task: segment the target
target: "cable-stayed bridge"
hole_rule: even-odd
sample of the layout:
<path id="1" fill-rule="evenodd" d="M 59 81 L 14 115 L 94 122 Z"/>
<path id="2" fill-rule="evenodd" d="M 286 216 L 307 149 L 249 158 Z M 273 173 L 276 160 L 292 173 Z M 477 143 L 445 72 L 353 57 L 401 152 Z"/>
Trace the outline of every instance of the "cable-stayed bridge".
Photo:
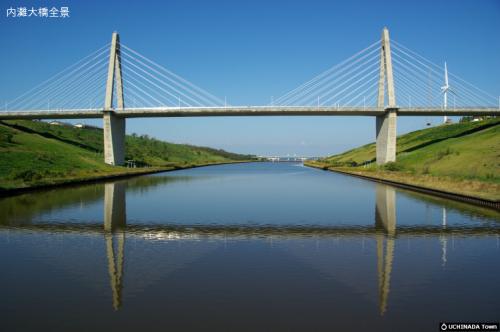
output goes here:
<path id="1" fill-rule="evenodd" d="M 125 148 L 124 142 L 126 118 L 149 117 L 247 116 L 376 116 L 376 135 L 377 163 L 382 164 L 396 160 L 396 116 L 452 116 L 456 115 L 495 116 L 500 115 L 500 97 L 496 97 L 432 62 L 416 52 L 389 38 L 389 32 L 385 27 L 382 32 L 382 38 L 343 61 L 275 100 L 270 105 L 256 106 L 234 106 L 204 90 L 120 42 L 118 33 L 113 33 L 111 43 L 103 46 L 72 65 L 6 104 L 0 115 L 0 119 L 67 119 L 104 118 L 104 155 L 106 164 L 119 165 L 124 164 Z"/>

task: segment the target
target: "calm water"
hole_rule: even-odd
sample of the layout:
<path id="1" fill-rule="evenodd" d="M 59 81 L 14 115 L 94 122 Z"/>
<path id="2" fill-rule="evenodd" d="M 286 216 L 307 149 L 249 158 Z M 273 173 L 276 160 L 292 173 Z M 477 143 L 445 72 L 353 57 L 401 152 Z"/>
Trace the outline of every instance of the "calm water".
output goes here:
<path id="1" fill-rule="evenodd" d="M 216 166 L 138 177 L 130 180 L 57 189 L 0 199 L 0 331 L 136 331 L 140 330 L 297 331 L 335 330 L 437 331 L 439 321 L 500 321 L 500 214 L 495 211 L 405 191 L 363 180 L 288 163 L 260 163 Z"/>

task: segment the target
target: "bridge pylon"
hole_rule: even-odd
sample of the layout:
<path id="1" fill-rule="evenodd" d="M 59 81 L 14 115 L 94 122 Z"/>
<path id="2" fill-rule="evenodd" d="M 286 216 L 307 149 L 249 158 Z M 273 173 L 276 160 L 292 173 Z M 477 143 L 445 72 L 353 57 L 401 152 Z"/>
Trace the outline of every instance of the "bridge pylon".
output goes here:
<path id="1" fill-rule="evenodd" d="M 121 64 L 120 41 L 118 33 L 114 32 L 112 35 L 106 89 L 103 120 L 104 140 L 104 155 L 105 163 L 112 165 L 123 165 L 125 156 L 125 118 L 119 116 L 119 111 L 124 109 L 124 105 L 123 86 Z M 114 99 L 116 99 L 116 107 L 114 107 Z"/>
<path id="2" fill-rule="evenodd" d="M 384 28 L 382 32 L 380 59 L 380 72 L 378 88 L 378 96 L 377 107 L 385 110 L 385 114 L 376 117 L 376 162 L 380 165 L 390 162 L 396 161 L 396 133 L 397 111 L 394 84 L 389 34 L 388 28 Z M 388 104 L 386 108 L 385 104 L 386 96 L 384 95 L 387 87 L 387 98 Z"/>

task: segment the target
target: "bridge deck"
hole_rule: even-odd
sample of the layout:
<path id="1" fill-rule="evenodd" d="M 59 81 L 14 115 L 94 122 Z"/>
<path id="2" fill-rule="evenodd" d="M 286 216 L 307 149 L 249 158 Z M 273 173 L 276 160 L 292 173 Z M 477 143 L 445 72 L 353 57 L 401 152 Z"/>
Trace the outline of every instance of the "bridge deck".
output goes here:
<path id="1" fill-rule="evenodd" d="M 226 107 L 180 107 L 140 108 L 127 108 L 123 110 L 115 111 L 115 115 L 126 118 L 169 117 L 199 117 L 222 116 L 375 116 L 384 114 L 385 110 L 380 108 L 318 107 L 297 107 L 257 106 L 230 106 Z M 0 111 L 0 120 L 17 119 L 73 119 L 102 118 L 105 112 L 110 112 L 102 109 L 73 109 L 71 110 L 43 110 L 21 111 Z M 444 110 L 440 108 L 396 108 L 398 116 L 441 116 L 445 115 L 452 116 L 500 116 L 500 108 L 461 108 Z"/>

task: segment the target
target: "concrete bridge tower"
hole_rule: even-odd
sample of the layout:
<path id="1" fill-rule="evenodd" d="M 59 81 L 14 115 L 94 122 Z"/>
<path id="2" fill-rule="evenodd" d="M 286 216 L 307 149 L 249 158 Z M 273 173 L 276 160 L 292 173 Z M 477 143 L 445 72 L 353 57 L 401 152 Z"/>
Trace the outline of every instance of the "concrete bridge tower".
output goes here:
<path id="1" fill-rule="evenodd" d="M 378 96 L 377 107 L 385 109 L 385 114 L 376 117 L 376 162 L 380 165 L 389 162 L 394 162 L 396 159 L 396 127 L 397 111 L 393 75 L 389 33 L 388 29 L 384 28 L 382 32 L 380 59 L 380 73 L 378 89 Z M 387 96 L 388 106 L 385 108 L 385 92 L 387 86 Z"/>
<path id="2" fill-rule="evenodd" d="M 114 31 L 112 38 L 109 61 L 103 119 L 104 141 L 104 155 L 105 163 L 112 165 L 123 165 L 125 154 L 125 118 L 119 116 L 119 111 L 124 109 L 124 104 L 123 87 L 121 65 L 120 42 L 118 33 Z M 114 107 L 113 102 L 116 97 L 116 107 Z M 116 88 L 116 95 L 113 93 Z"/>

